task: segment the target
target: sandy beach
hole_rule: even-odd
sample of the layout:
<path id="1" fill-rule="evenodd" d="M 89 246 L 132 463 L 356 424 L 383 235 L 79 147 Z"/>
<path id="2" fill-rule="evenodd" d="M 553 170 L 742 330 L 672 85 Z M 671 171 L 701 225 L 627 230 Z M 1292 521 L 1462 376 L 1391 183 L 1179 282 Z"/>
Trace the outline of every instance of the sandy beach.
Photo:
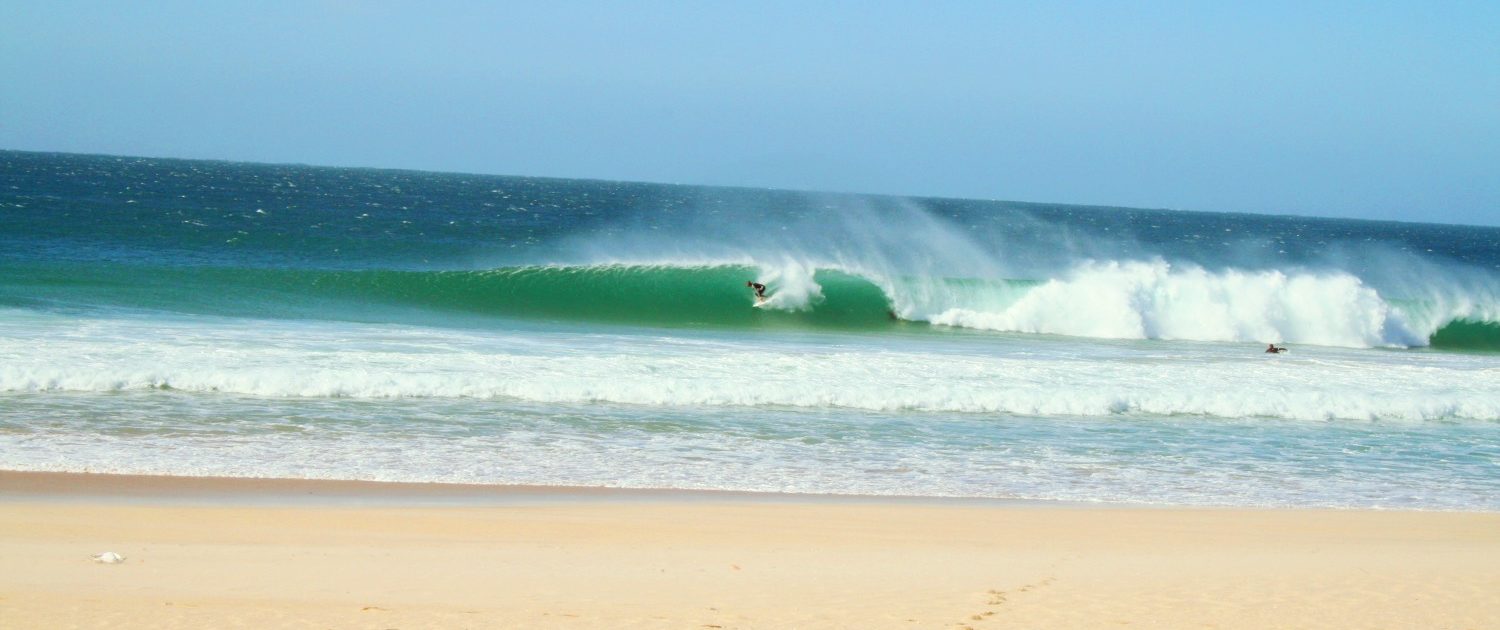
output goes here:
<path id="1" fill-rule="evenodd" d="M 690 493 L 586 491 L 326 482 L 164 478 L 0 472 L 0 616 L 7 628 L 111 627 L 554 628 L 808 628 L 1267 627 L 1496 628 L 1500 607 L 1500 514 L 1366 511 L 1167 509 Z M 126 557 L 120 564 L 97 564 L 90 556 L 108 550 Z"/>

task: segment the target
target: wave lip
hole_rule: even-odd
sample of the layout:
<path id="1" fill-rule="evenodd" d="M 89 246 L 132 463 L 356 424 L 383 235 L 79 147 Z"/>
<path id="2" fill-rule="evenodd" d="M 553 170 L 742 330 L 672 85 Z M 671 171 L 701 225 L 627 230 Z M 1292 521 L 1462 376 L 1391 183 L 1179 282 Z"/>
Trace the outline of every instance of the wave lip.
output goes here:
<path id="1" fill-rule="evenodd" d="M 428 324 L 453 316 L 503 317 L 549 321 L 582 321 L 654 326 L 699 326 L 733 328 L 796 327 L 859 329 L 889 325 L 889 302 L 878 286 L 862 277 L 835 269 L 819 269 L 791 259 L 772 265 L 749 265 L 736 262 L 689 264 L 528 265 L 479 270 L 325 270 L 321 269 L 80 266 L 64 270 L 30 270 L 16 275 L 34 280 L 11 288 L 0 279 L 0 304 L 122 307 L 198 314 L 412 323 Z M 750 279 L 771 285 L 770 300 L 760 309 L 746 283 Z"/>
<path id="2" fill-rule="evenodd" d="M 1211 271 L 1191 265 L 1175 265 L 1160 261 L 1096 262 L 1082 265 L 1065 277 L 1044 282 L 999 309 L 977 310 L 959 304 L 925 318 L 932 323 L 990 330 L 1120 339 L 1151 339 L 1302 344 L 1358 348 L 1422 346 L 1456 314 L 1428 313 L 1421 319 L 1393 305 L 1354 275 L 1343 272 L 1316 273 L 1275 270 L 1246 271 L 1238 270 Z"/>
<path id="3" fill-rule="evenodd" d="M 12 296 L 0 285 L 0 304 L 16 300 L 29 304 L 46 300 L 237 316 L 438 323 L 446 317 L 492 317 L 670 327 L 793 328 L 877 331 L 906 321 L 980 330 L 1112 339 L 1151 339 L 1300 344 L 1361 348 L 1434 346 L 1440 349 L 1492 351 L 1500 347 L 1500 303 L 1480 292 L 1451 289 L 1406 299 L 1390 299 L 1351 273 L 1286 270 L 1215 270 L 1163 261 L 1092 261 L 1051 279 L 999 279 L 905 275 L 848 264 L 784 257 L 767 261 L 745 260 L 516 266 L 482 270 L 364 270 L 84 267 L 67 272 L 37 273 Z M 751 279 L 770 285 L 770 299 L 759 309 L 745 283 Z"/>

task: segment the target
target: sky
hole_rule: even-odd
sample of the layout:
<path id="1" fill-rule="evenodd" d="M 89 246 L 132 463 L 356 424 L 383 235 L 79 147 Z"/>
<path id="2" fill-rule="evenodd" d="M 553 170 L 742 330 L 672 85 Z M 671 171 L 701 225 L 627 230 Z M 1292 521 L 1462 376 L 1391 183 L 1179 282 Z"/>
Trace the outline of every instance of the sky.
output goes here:
<path id="1" fill-rule="evenodd" d="M 198 158 L 1142 207 L 1500 225 L 1500 3 L 1494 2 L 610 2 L 91 2 L 4 0 L 0 2 L 0 149 Z"/>

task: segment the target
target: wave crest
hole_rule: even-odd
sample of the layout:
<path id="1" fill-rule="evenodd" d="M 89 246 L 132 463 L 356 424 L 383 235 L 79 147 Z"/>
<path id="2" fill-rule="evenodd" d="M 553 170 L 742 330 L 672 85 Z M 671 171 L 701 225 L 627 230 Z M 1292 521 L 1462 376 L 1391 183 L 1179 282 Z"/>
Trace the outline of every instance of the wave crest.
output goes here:
<path id="1" fill-rule="evenodd" d="M 352 270 L 98 267 L 30 284 L 16 300 L 29 304 L 48 302 L 48 286 L 57 286 L 71 307 L 79 302 L 220 315 L 425 323 L 451 316 L 606 322 L 632 325 L 877 330 L 910 321 L 990 331 L 1118 339 L 1157 339 L 1249 343 L 1288 343 L 1349 347 L 1407 347 L 1433 345 L 1446 349 L 1500 350 L 1500 301 L 1484 292 L 1451 287 L 1445 292 L 1393 300 L 1351 273 L 1286 270 L 1213 270 L 1159 260 L 1089 261 L 1051 279 L 992 279 L 898 274 L 855 265 L 784 256 L 770 261 L 753 260 L 517 266 L 483 270 Z M 759 309 L 744 282 L 754 279 L 770 286 L 770 299 Z M 0 290 L 0 304 L 11 300 Z"/>
<path id="2" fill-rule="evenodd" d="M 994 330 L 1122 339 L 1161 339 L 1238 342 L 1284 342 L 1353 347 L 1424 345 L 1427 337 L 1416 331 L 1374 290 L 1349 273 L 1291 274 L 1277 270 L 1212 272 L 1198 267 L 1178 267 L 1165 262 L 1109 262 L 1083 264 L 1066 278 L 1050 280 L 1035 287 L 1004 308 L 986 311 L 957 306 L 931 316 L 933 323 Z"/>

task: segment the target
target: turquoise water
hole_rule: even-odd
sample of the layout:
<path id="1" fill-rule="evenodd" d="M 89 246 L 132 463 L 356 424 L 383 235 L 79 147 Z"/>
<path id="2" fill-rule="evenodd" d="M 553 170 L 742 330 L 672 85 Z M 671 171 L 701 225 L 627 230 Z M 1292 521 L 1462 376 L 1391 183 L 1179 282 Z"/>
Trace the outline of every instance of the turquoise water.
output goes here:
<path id="1" fill-rule="evenodd" d="M 233 163 L 0 152 L 0 469 L 1018 498 L 1180 504 L 1500 509 L 1500 229 L 1334 220 Z M 757 308 L 745 281 L 769 284 L 770 300 Z M 1293 346 L 1284 356 L 1261 353 L 1272 342 Z"/>

